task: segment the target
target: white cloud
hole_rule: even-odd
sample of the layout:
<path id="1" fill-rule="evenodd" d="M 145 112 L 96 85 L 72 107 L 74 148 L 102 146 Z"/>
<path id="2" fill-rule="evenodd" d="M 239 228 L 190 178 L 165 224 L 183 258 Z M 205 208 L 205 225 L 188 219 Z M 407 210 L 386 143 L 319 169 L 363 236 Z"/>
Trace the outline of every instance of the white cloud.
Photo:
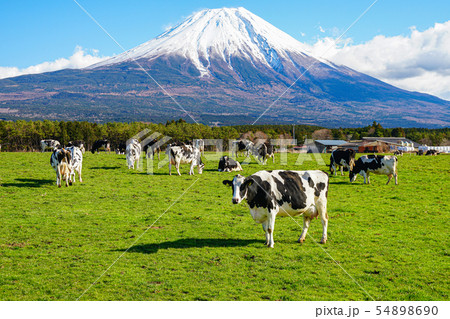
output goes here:
<path id="1" fill-rule="evenodd" d="M 83 68 L 106 59 L 107 57 L 102 57 L 98 56 L 98 50 L 86 50 L 79 46 L 77 46 L 74 51 L 73 55 L 68 58 L 60 58 L 54 61 L 46 62 L 41 63 L 36 65 L 21 69 L 14 67 L 0 67 L 0 79 L 4 78 L 13 77 L 26 74 L 35 74 L 39 73 L 55 71 L 68 68 L 72 69 L 76 69 Z"/>
<path id="2" fill-rule="evenodd" d="M 342 64 L 404 89 L 432 94 L 445 99 L 450 99 L 450 21 L 443 23 L 436 23 L 433 27 L 421 32 L 414 27 L 410 27 L 410 34 L 406 36 L 398 36 L 388 37 L 380 35 L 363 44 L 353 45 L 351 39 L 343 39 L 337 44 L 333 38 L 327 37 L 319 39 L 310 49 L 313 55 L 327 59 L 337 64 Z"/>

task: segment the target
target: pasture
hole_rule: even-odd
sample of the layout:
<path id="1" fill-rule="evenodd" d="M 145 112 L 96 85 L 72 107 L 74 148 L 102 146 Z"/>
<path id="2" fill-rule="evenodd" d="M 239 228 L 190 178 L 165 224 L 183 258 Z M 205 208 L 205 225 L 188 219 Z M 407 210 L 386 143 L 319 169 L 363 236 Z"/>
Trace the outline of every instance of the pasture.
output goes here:
<path id="1" fill-rule="evenodd" d="M 408 155 L 399 158 L 399 186 L 392 182 L 386 186 L 387 176 L 372 175 L 370 185 L 363 185 L 361 176 L 351 185 L 347 175 L 331 177 L 328 201 L 329 228 L 327 245 L 319 245 L 322 229 L 320 220 L 312 220 L 305 243 L 296 243 L 301 231 L 302 217 L 294 217 L 298 224 L 288 217 L 277 218 L 274 231 L 275 249 L 268 249 L 264 244 L 265 237 L 261 225 L 255 224 L 245 203 L 236 206 L 231 203 L 231 190 L 222 184 L 222 180 L 232 178 L 236 173 L 217 173 L 217 161 L 206 161 L 203 175 L 188 176 L 189 165 L 182 165 L 182 176 L 169 176 L 167 165 L 148 176 L 145 171 L 127 170 L 125 155 L 107 154 L 93 154 L 86 152 L 83 164 L 83 183 L 76 182 L 72 187 L 58 189 L 55 184 L 55 173 L 49 163 L 50 153 L 0 153 L 0 300 L 137 300 L 373 300 L 449 300 L 449 199 L 450 155 L 440 155 L 435 157 Z M 312 161 L 306 161 L 300 166 L 295 165 L 298 154 L 289 154 L 287 166 L 281 166 L 270 161 L 265 167 L 257 164 L 243 165 L 245 176 L 262 169 L 329 169 Z M 329 154 L 324 154 L 325 163 L 329 164 Z"/>

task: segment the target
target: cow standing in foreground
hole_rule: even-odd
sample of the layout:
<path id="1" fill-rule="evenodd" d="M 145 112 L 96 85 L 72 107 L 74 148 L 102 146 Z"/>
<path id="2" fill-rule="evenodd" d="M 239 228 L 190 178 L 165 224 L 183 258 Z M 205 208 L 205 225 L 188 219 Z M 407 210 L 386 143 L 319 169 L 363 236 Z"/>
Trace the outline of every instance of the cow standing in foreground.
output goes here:
<path id="1" fill-rule="evenodd" d="M 59 141 L 51 139 L 44 139 L 46 140 L 41 140 L 40 143 L 41 148 L 41 152 L 45 152 L 45 150 L 50 149 L 53 151 L 55 149 L 61 146 Z"/>
<path id="2" fill-rule="evenodd" d="M 134 169 L 135 167 L 135 163 L 138 164 L 140 158 L 141 152 L 141 145 L 139 141 L 135 139 L 130 139 L 132 140 L 127 141 L 126 154 L 127 164 L 129 169 Z"/>
<path id="3" fill-rule="evenodd" d="M 198 173 L 201 174 L 205 164 L 202 163 L 200 150 L 197 148 L 191 145 L 174 146 L 168 145 L 166 153 L 169 157 L 169 175 L 171 175 L 171 166 L 175 165 L 178 175 L 182 176 L 179 170 L 180 164 L 185 163 L 189 163 L 191 164 L 190 168 L 189 175 L 194 175 L 194 167 L 198 165 Z"/>
<path id="4" fill-rule="evenodd" d="M 351 171 L 355 162 L 355 154 L 356 152 L 352 149 L 336 149 L 331 153 L 330 160 L 330 172 L 336 176 L 337 176 L 337 169 L 340 169 L 341 173 L 341 176 L 343 176 L 343 169 L 345 168 Z"/>
<path id="5" fill-rule="evenodd" d="M 396 156 L 365 155 L 363 155 L 356 161 L 354 166 L 349 175 L 351 182 L 355 182 L 358 173 L 359 174 L 364 177 L 364 184 L 366 184 L 366 178 L 368 183 L 370 183 L 370 178 L 369 174 L 372 172 L 375 174 L 387 175 L 388 177 L 387 185 L 394 176 L 395 180 L 395 184 L 398 185 L 398 179 L 397 168 L 398 160 Z"/>
<path id="6" fill-rule="evenodd" d="M 66 148 L 66 150 L 70 151 L 71 159 L 69 163 L 70 165 L 71 170 L 70 174 L 70 178 L 71 184 L 75 182 L 76 173 L 78 173 L 80 184 L 82 181 L 82 171 L 83 153 L 81 149 L 79 147 L 75 146 L 71 146 L 71 147 Z"/>
<path id="7" fill-rule="evenodd" d="M 234 159 L 230 158 L 227 156 L 222 156 L 222 157 L 219 162 L 218 169 L 219 172 L 226 172 L 237 171 L 241 171 L 243 170 L 239 162 L 235 161 Z"/>
<path id="8" fill-rule="evenodd" d="M 72 170 L 71 166 L 71 151 L 64 149 L 55 149 L 51 155 L 50 162 L 51 166 L 55 169 L 56 173 L 56 183 L 58 187 L 61 187 L 61 180 L 64 180 L 66 183 L 66 188 L 70 184 L 71 186 L 72 182 L 70 179 L 70 175 Z"/>
<path id="9" fill-rule="evenodd" d="M 327 239 L 327 228 L 328 224 L 327 205 L 327 200 L 329 181 L 328 174 L 319 170 L 309 171 L 293 171 L 276 170 L 272 171 L 260 171 L 246 178 L 240 175 L 236 175 L 232 181 L 228 180 L 224 180 L 222 184 L 231 186 L 233 191 L 232 204 L 238 204 L 245 198 L 250 209 L 250 212 L 255 222 L 261 223 L 266 236 L 266 245 L 270 248 L 274 248 L 274 242 L 273 235 L 276 216 L 294 216 L 303 214 L 303 229 L 298 242 L 302 243 L 305 239 L 312 218 L 320 216 L 323 228 L 321 243 L 326 243 Z"/>

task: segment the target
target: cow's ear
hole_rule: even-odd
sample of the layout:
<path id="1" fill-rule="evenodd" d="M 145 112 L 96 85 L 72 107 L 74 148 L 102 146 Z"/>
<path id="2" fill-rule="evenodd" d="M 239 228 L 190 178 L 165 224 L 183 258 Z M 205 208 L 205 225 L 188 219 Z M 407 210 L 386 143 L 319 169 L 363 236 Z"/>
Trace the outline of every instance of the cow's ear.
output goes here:
<path id="1" fill-rule="evenodd" d="M 232 181 L 228 180 L 224 180 L 222 183 L 227 186 L 232 186 Z"/>
<path id="2" fill-rule="evenodd" d="M 247 178 L 241 186 L 241 189 L 245 189 L 247 187 L 251 186 L 254 182 L 254 180 L 250 178 L 248 178 L 248 180 Z"/>

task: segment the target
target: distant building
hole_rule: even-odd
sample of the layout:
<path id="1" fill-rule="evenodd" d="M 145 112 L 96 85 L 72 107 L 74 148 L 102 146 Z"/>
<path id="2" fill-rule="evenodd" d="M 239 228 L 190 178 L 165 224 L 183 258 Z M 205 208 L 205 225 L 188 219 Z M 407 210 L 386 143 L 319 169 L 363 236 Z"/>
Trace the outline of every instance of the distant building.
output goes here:
<path id="1" fill-rule="evenodd" d="M 391 150 L 397 150 L 399 146 L 400 147 L 404 147 L 417 148 L 422 145 L 404 137 L 363 137 L 362 139 L 363 143 L 366 142 L 371 142 L 380 141 L 385 143 L 389 145 Z"/>
<path id="2" fill-rule="evenodd" d="M 332 150 L 336 149 L 342 145 L 347 143 L 346 141 L 340 140 L 315 140 L 314 143 L 315 148 L 317 148 L 318 152 L 321 153 L 331 152 Z M 313 152 L 313 148 L 309 148 L 307 152 Z"/>
<path id="3" fill-rule="evenodd" d="M 391 151 L 389 144 L 383 141 L 364 141 L 363 139 L 363 143 L 358 147 L 358 152 L 361 153 L 387 153 Z"/>

